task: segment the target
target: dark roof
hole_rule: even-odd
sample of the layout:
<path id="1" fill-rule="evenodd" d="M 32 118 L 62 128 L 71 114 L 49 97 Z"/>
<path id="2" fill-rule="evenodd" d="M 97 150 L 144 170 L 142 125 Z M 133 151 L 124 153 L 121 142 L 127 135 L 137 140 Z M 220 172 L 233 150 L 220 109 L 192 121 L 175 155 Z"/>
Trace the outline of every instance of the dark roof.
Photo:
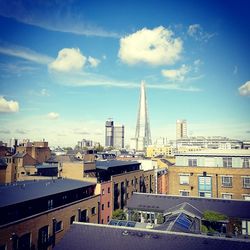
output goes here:
<path id="1" fill-rule="evenodd" d="M 134 192 L 132 196 L 127 203 L 127 208 L 132 209 L 136 209 L 146 211 L 167 212 L 167 210 L 184 202 L 186 202 L 193 206 L 197 209 L 203 213 L 208 210 L 215 211 L 226 215 L 229 217 L 233 217 L 250 219 L 250 201 L 233 200 L 229 200 L 212 198 L 190 197 L 164 195 L 138 193 Z"/>
<path id="2" fill-rule="evenodd" d="M 0 207 L 4 207 L 9 205 L 13 205 L 19 203 L 51 195 L 81 188 L 89 186 L 94 185 L 94 183 L 76 180 L 68 179 L 53 179 L 48 180 L 24 181 L 2 186 L 0 188 Z"/>
<path id="3" fill-rule="evenodd" d="M 106 161 L 96 161 L 96 168 L 98 169 L 102 169 L 107 170 L 109 168 L 124 166 L 132 165 L 136 164 L 140 164 L 139 162 L 135 161 L 129 161 L 113 160 L 108 160 Z"/>
<path id="4" fill-rule="evenodd" d="M 193 249 L 204 250 L 219 249 L 221 250 L 250 249 L 250 242 L 246 240 L 241 240 L 222 238 L 218 238 L 206 236 L 166 232 L 151 230 L 133 228 L 123 227 L 115 227 L 111 226 L 86 223 L 81 223 L 75 222 L 73 224 L 60 242 L 55 246 L 54 250 L 64 250 L 68 249 L 81 250 L 100 250 L 98 249 L 107 250 L 152 250 L 182 250 Z"/>
<path id="5" fill-rule="evenodd" d="M 54 168 L 58 168 L 58 164 L 53 163 L 55 164 L 51 163 L 51 164 L 46 163 L 48 164 L 41 164 L 36 166 L 37 169 L 41 169 Z"/>
<path id="6" fill-rule="evenodd" d="M 25 153 L 17 153 L 12 156 L 15 158 L 22 158 L 27 154 Z"/>

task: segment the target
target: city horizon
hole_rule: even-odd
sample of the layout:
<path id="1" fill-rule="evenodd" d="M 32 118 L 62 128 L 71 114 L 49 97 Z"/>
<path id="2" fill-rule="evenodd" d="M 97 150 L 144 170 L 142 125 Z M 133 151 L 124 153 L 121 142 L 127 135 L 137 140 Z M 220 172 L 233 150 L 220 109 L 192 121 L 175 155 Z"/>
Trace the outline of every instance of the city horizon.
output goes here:
<path id="1" fill-rule="evenodd" d="M 158 137 L 165 137 L 169 140 L 176 139 L 176 120 L 184 118 L 187 122 L 187 136 L 220 136 L 232 139 L 250 140 L 250 118 L 249 114 L 250 94 L 250 60 L 247 54 L 249 42 L 249 17 L 247 11 L 249 4 L 245 1 L 228 1 L 227 6 L 215 1 L 207 3 L 178 1 L 174 3 L 167 1 L 128 2 L 121 5 L 107 2 L 83 3 L 79 1 L 46 4 L 23 1 L 15 2 L 1 1 L 0 6 L 0 25 L 2 29 L 0 43 L 0 140 L 7 142 L 12 138 L 22 139 L 27 138 L 33 141 L 45 139 L 52 146 L 73 147 L 82 139 L 97 141 L 104 145 L 106 120 L 111 116 L 115 124 L 123 124 L 125 128 L 125 145 L 130 145 L 130 139 L 135 137 L 137 115 L 139 102 L 140 83 L 143 79 L 146 83 L 149 119 L 153 143 Z"/>

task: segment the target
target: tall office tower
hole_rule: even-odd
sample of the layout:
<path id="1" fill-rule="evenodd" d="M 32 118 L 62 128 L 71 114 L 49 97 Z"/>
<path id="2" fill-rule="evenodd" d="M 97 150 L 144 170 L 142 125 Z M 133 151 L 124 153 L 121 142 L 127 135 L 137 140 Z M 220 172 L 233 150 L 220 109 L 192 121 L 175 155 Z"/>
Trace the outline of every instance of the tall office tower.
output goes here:
<path id="1" fill-rule="evenodd" d="M 177 120 L 176 123 L 176 138 L 177 140 L 183 138 L 187 138 L 187 124 L 186 120 Z"/>
<path id="2" fill-rule="evenodd" d="M 136 129 L 135 138 L 131 139 L 133 140 L 134 148 L 137 151 L 144 151 L 147 146 L 152 144 L 151 139 L 151 135 L 149 121 L 147 105 L 147 101 L 145 87 L 145 83 L 143 80 L 141 83 L 141 87 L 139 103 L 139 108 L 138 112 Z"/>
<path id="3" fill-rule="evenodd" d="M 110 118 L 107 122 L 106 120 L 105 127 L 105 146 L 108 147 L 113 147 L 114 143 L 114 123 Z"/>
<path id="4" fill-rule="evenodd" d="M 113 146 L 118 149 L 120 149 L 124 148 L 124 125 L 117 125 L 116 127 L 115 125 L 113 132 L 114 130 L 114 142 Z"/>

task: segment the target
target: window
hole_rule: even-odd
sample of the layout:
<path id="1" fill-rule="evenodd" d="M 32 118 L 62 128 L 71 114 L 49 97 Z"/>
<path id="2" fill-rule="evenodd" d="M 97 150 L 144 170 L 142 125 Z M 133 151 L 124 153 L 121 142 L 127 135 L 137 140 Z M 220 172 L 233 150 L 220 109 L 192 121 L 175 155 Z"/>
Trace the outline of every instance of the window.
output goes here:
<path id="1" fill-rule="evenodd" d="M 250 200 L 250 195 L 243 195 L 243 199 L 246 200 Z"/>
<path id="2" fill-rule="evenodd" d="M 196 167 L 197 165 L 197 159 L 188 159 L 188 166 L 191 166 L 192 168 L 192 166 Z"/>
<path id="3" fill-rule="evenodd" d="M 222 194 L 222 198 L 225 199 L 232 199 L 232 194 L 229 194 L 225 193 L 227 194 Z"/>
<path id="4" fill-rule="evenodd" d="M 242 223 L 242 235 L 250 235 L 250 221 L 243 220 Z"/>
<path id="5" fill-rule="evenodd" d="M 6 245 L 0 245 L 0 250 L 6 250 Z"/>
<path id="6" fill-rule="evenodd" d="M 224 157 L 223 160 L 223 167 L 228 167 L 226 168 L 232 167 L 232 158 L 230 157 Z"/>
<path id="7" fill-rule="evenodd" d="M 108 193 L 110 193 L 110 187 L 108 187 Z"/>
<path id="8" fill-rule="evenodd" d="M 245 168 L 250 168 L 250 158 L 243 158 L 243 163 L 242 167 Z"/>
<path id="9" fill-rule="evenodd" d="M 199 176 L 198 179 L 198 192 L 200 197 L 212 197 L 212 177 L 210 176 Z"/>
<path id="10" fill-rule="evenodd" d="M 96 207 L 92 207 L 91 212 L 92 215 L 96 214 Z"/>
<path id="11" fill-rule="evenodd" d="M 27 233 L 23 235 L 18 239 L 18 248 L 19 250 L 23 250 L 30 249 L 31 241 L 31 234 L 29 233 Z"/>
<path id="12" fill-rule="evenodd" d="M 134 182 L 132 178 L 131 183 L 132 186 Z"/>
<path id="13" fill-rule="evenodd" d="M 104 204 L 102 204 L 102 210 L 104 210 Z"/>
<path id="14" fill-rule="evenodd" d="M 104 195 L 105 191 L 104 193 L 104 189 L 102 189 L 102 195 Z"/>
<path id="15" fill-rule="evenodd" d="M 109 222 L 110 218 L 111 217 L 107 216 L 107 222 Z"/>
<path id="16" fill-rule="evenodd" d="M 180 192 L 180 196 L 189 196 L 189 191 L 183 190 L 181 191 Z"/>
<path id="17" fill-rule="evenodd" d="M 232 177 L 226 176 L 222 176 L 222 187 L 232 187 Z"/>
<path id="18" fill-rule="evenodd" d="M 53 208 L 53 200 L 51 199 L 49 200 L 48 201 L 48 210 Z"/>
<path id="19" fill-rule="evenodd" d="M 108 209 L 110 206 L 110 202 L 107 203 Z"/>
<path id="20" fill-rule="evenodd" d="M 59 231 L 63 230 L 63 225 L 62 221 L 58 221 L 57 223 L 56 221 L 55 228 L 55 232 L 59 232 Z"/>
<path id="21" fill-rule="evenodd" d="M 187 175 L 180 175 L 180 184 L 183 185 L 189 185 L 189 176 Z"/>
<path id="22" fill-rule="evenodd" d="M 101 222 L 101 224 L 104 224 L 104 219 L 102 219 Z"/>
<path id="23" fill-rule="evenodd" d="M 70 220 L 70 224 L 74 224 L 73 223 L 75 220 L 76 216 L 74 215 L 72 216 L 71 216 Z"/>
<path id="24" fill-rule="evenodd" d="M 209 192 L 199 192 L 199 196 L 202 197 L 208 197 L 206 198 L 212 197 L 211 193 Z"/>
<path id="25" fill-rule="evenodd" d="M 250 177 L 243 177 L 243 188 L 250 188 Z"/>

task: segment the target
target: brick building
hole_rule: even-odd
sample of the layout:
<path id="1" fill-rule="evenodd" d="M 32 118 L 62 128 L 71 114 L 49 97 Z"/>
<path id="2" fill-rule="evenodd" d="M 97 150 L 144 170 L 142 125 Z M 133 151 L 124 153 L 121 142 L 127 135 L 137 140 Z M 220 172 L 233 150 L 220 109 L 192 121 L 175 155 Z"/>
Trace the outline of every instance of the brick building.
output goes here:
<path id="1" fill-rule="evenodd" d="M 44 180 L 19 182 L 15 184 L 0 187 L 1 198 L 0 201 L 0 249 L 51 249 L 63 236 L 73 222 L 76 221 L 98 223 L 98 205 L 100 197 L 94 193 L 95 187 L 95 183 L 66 179 L 55 179 L 53 180 Z"/>
<path id="2" fill-rule="evenodd" d="M 204 151 L 200 151 L 189 153 L 176 154 L 176 164 L 168 167 L 169 183 L 169 194 L 174 195 L 190 196 L 211 197 L 230 199 L 250 199 L 250 150 L 209 150 Z"/>

